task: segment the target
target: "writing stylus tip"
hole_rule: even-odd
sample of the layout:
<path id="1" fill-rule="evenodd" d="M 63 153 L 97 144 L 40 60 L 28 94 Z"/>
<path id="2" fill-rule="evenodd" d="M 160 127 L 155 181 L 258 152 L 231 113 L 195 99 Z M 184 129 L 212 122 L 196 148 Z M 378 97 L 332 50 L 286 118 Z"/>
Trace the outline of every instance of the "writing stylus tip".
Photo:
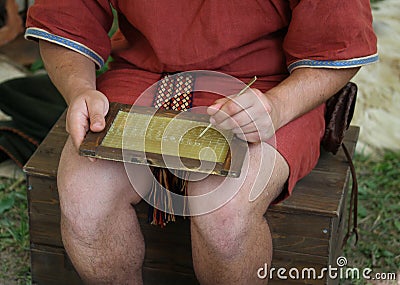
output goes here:
<path id="1" fill-rule="evenodd" d="M 197 138 L 199 139 L 200 138 L 211 128 L 212 124 L 209 124 L 200 134 Z"/>

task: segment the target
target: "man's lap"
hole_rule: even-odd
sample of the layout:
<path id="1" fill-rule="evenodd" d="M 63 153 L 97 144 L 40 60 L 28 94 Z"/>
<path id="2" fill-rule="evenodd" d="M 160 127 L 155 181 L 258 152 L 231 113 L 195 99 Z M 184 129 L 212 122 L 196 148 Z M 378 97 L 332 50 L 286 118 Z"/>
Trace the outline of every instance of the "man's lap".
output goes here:
<path id="1" fill-rule="evenodd" d="M 82 214 L 81 219 L 96 219 L 109 214 L 123 205 L 129 205 L 138 203 L 143 195 L 150 190 L 152 177 L 148 175 L 149 171 L 146 167 L 128 163 L 125 167 L 122 163 L 101 160 L 91 161 L 87 158 L 79 156 L 69 138 L 64 148 L 59 168 L 58 180 L 62 212 L 66 216 L 79 218 L 76 213 Z M 190 209 L 198 215 L 211 212 L 220 208 L 224 208 L 224 212 L 235 212 L 240 208 L 244 217 L 254 214 L 262 215 L 273 200 L 279 194 L 288 175 L 288 168 L 286 163 L 279 153 L 267 143 L 250 145 L 249 154 L 244 164 L 240 178 L 226 178 L 212 175 L 196 182 L 189 182 L 189 195 L 194 196 L 203 195 L 208 192 L 216 189 L 215 195 L 207 199 L 192 200 L 189 204 Z M 250 201 L 250 195 L 251 191 L 262 194 L 255 202 Z M 126 171 L 135 172 L 133 176 L 127 175 Z"/>
<path id="2" fill-rule="evenodd" d="M 325 127 L 324 114 L 326 106 L 322 105 L 291 122 L 278 130 L 272 140 L 272 144 L 276 149 L 284 158 L 289 166 L 290 172 L 288 181 L 284 190 L 275 202 L 280 201 L 290 196 L 297 181 L 308 174 L 314 167 L 318 160 L 320 152 L 320 141 L 323 135 Z M 126 70 L 114 70 L 105 75 L 99 81 L 98 88 L 106 94 L 110 101 L 133 104 L 138 97 L 150 86 L 160 79 L 160 75 L 145 71 L 124 69 Z M 207 106 L 213 103 L 220 95 L 209 93 L 195 93 L 193 100 L 193 107 Z M 140 103 L 151 107 L 152 97 L 147 95 L 141 96 Z"/>

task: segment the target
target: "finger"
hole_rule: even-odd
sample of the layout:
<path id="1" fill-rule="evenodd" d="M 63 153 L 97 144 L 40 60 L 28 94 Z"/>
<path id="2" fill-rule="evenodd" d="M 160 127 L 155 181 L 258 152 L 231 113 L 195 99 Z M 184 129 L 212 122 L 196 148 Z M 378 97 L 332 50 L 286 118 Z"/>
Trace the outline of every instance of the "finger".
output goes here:
<path id="1" fill-rule="evenodd" d="M 224 97 L 216 100 L 215 101 L 213 104 L 219 104 L 223 105 L 224 104 L 231 99 L 228 98 L 230 97 Z"/>
<path id="2" fill-rule="evenodd" d="M 79 113 L 75 114 L 74 115 L 74 111 L 68 112 L 67 119 L 67 132 L 70 134 L 74 145 L 78 150 L 89 128 L 87 117 L 83 114 Z"/>
<path id="3" fill-rule="evenodd" d="M 268 132 L 266 131 L 274 133 L 274 129 L 271 121 L 265 118 L 262 119 L 264 120 L 258 120 L 252 121 L 245 125 L 232 129 L 233 134 L 234 133 L 244 133 L 261 132 L 259 133 Z"/>
<path id="4" fill-rule="evenodd" d="M 274 131 L 270 129 L 267 129 L 263 130 L 258 130 L 254 132 L 246 133 L 241 133 L 237 134 L 237 137 L 243 140 L 250 142 L 261 142 L 261 141 L 265 142 L 269 140 L 274 134 Z"/>
<path id="5" fill-rule="evenodd" d="M 99 132 L 103 130 L 105 126 L 105 115 L 107 114 L 108 110 L 108 105 L 106 102 L 99 100 L 95 100 L 91 101 L 87 101 L 87 106 L 89 115 L 90 125 L 90 130 L 94 132 Z"/>
<path id="6" fill-rule="evenodd" d="M 241 133 L 245 134 L 255 132 L 259 131 L 258 130 L 257 125 L 252 122 L 244 126 L 239 127 L 232 129 L 232 132 L 236 134 L 240 134 Z"/>
<path id="7" fill-rule="evenodd" d="M 229 101 L 228 99 L 213 116 L 217 124 L 219 124 L 230 117 L 232 117 L 243 110 L 249 109 L 255 105 L 255 103 L 259 101 L 259 97 L 254 94 L 253 90 L 249 90 L 240 96 L 236 97 L 231 97 Z"/>
<path id="8" fill-rule="evenodd" d="M 211 116 L 213 116 L 222 106 L 222 104 L 212 104 L 214 105 L 210 105 L 207 109 L 207 114 Z"/>
<path id="9" fill-rule="evenodd" d="M 220 124 L 224 121 L 228 119 L 243 110 L 242 108 L 231 101 L 227 101 L 223 106 L 221 106 L 219 110 L 212 115 L 212 117 L 215 122 L 215 124 L 219 125 Z"/>
<path id="10" fill-rule="evenodd" d="M 250 109 L 246 110 L 243 110 L 240 112 L 231 117 L 228 117 L 228 118 L 217 125 L 220 128 L 228 130 L 237 129 L 247 125 L 251 123 L 257 119 L 255 116 L 254 111 Z"/>
<path id="11" fill-rule="evenodd" d="M 216 100 L 214 103 L 207 108 L 207 113 L 211 116 L 215 114 L 229 99 L 230 98 L 223 98 Z"/>
<path id="12" fill-rule="evenodd" d="M 260 138 L 263 139 L 267 139 L 274 133 L 273 129 L 269 126 L 265 127 L 260 127 L 255 124 L 255 123 L 251 123 L 247 125 L 240 128 L 236 128 L 232 130 L 233 133 L 238 134 L 243 134 L 245 135 L 253 133 L 259 133 Z"/>
<path id="13" fill-rule="evenodd" d="M 249 142 L 260 142 L 260 138 L 258 134 L 259 133 L 254 132 L 253 133 L 245 134 L 241 133 L 243 134 L 237 134 L 237 137 L 242 140 Z"/>
<path id="14" fill-rule="evenodd" d="M 239 96 L 234 96 L 230 97 L 234 103 L 235 102 L 238 105 L 242 107 L 244 109 L 250 108 L 250 107 L 255 105 L 256 104 L 260 104 L 261 102 L 259 96 L 259 94 L 263 94 L 257 89 L 250 89 L 246 91 L 246 92 Z"/>
<path id="15" fill-rule="evenodd" d="M 228 118 L 217 126 L 221 127 L 219 128 L 235 130 L 236 134 L 244 130 L 247 130 L 244 132 L 256 131 L 258 127 L 269 127 L 270 123 L 269 121 L 270 119 L 269 114 L 266 113 L 264 109 L 257 108 L 253 106 L 238 113 L 232 117 Z M 254 123 L 254 127 L 249 131 L 249 125 Z M 243 130 L 236 130 L 239 128 Z"/>

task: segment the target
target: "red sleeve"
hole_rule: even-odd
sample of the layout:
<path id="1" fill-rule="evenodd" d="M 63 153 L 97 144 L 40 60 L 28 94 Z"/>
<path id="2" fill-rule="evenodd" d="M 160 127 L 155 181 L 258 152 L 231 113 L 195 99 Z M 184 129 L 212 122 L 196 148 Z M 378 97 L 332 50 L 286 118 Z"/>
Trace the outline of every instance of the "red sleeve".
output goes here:
<path id="1" fill-rule="evenodd" d="M 98 67 L 101 67 L 109 56 L 111 50 L 108 32 L 112 24 L 113 17 L 109 1 L 81 0 L 36 0 L 33 6 L 29 9 L 26 23 L 27 29 L 25 35 L 26 39 L 45 40 L 58 44 L 71 49 L 88 57 L 94 61 Z"/>
<path id="2" fill-rule="evenodd" d="M 313 0 L 290 0 L 292 12 L 292 17 L 284 43 L 284 48 L 286 55 L 288 68 L 290 72 L 296 68 L 305 67 L 328 68 L 347 68 L 360 66 L 378 61 L 377 48 L 377 40 L 372 27 L 372 18 L 370 4 L 369 0 L 335 0 L 331 1 Z"/>

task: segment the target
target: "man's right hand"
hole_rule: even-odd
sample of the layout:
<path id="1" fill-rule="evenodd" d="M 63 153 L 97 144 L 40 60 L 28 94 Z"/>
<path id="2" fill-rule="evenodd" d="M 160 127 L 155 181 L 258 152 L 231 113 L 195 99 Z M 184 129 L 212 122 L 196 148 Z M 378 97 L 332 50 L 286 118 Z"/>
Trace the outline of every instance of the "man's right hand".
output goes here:
<path id="1" fill-rule="evenodd" d="M 66 122 L 66 130 L 70 135 L 77 150 L 78 149 L 89 129 L 94 132 L 99 132 L 103 130 L 105 126 L 105 117 L 108 112 L 109 104 L 107 97 L 102 93 L 96 90 L 88 90 L 79 95 L 74 97 L 69 103 Z"/>
<path id="2" fill-rule="evenodd" d="M 72 139 L 74 146 L 78 150 L 89 128 L 94 132 L 98 132 L 104 129 L 105 125 L 105 116 L 108 112 L 109 104 L 108 100 L 104 94 L 96 90 L 96 76 L 95 63 L 88 57 L 75 51 L 53 43 L 41 40 L 39 42 L 41 55 L 47 71 L 52 81 L 62 95 L 69 106 L 67 114 L 66 124 L 66 128 Z"/>

